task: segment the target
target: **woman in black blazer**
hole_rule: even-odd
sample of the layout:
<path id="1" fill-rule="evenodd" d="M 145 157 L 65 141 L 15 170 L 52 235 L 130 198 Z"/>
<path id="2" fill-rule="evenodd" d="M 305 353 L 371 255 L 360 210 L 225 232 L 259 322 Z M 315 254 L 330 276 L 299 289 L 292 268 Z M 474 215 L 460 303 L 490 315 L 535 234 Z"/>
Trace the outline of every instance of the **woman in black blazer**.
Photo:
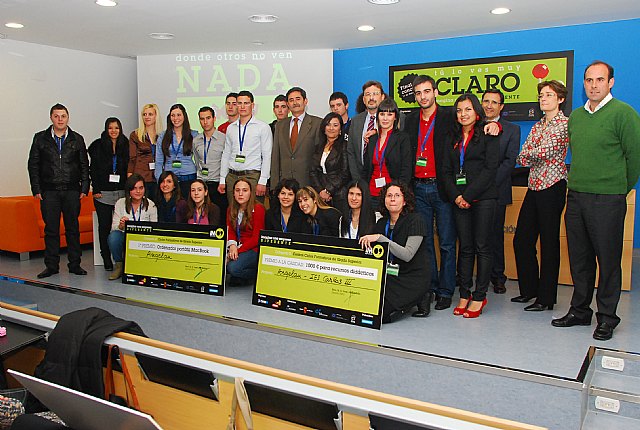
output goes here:
<path id="1" fill-rule="evenodd" d="M 88 148 L 88 153 L 91 157 L 90 172 L 94 201 L 98 222 L 98 231 L 100 250 L 105 270 L 109 271 L 113 270 L 113 264 L 107 239 L 111 230 L 111 224 L 115 203 L 124 196 L 124 185 L 127 178 L 127 170 L 129 159 L 129 141 L 123 134 L 120 120 L 114 117 L 106 118 L 105 127 L 100 138 L 94 141 Z"/>
<path id="2" fill-rule="evenodd" d="M 341 210 L 346 206 L 346 186 L 350 178 L 347 159 L 346 144 L 342 131 L 344 124 L 340 115 L 333 112 L 326 115 L 320 124 L 318 144 L 313 155 L 310 174 L 310 182 L 321 198 L 328 204 Z"/>
<path id="3" fill-rule="evenodd" d="M 399 124 L 400 112 L 394 100 L 387 98 L 380 103 L 377 114 L 378 133 L 370 137 L 364 160 L 364 179 L 368 182 L 374 210 L 378 208 L 378 197 L 383 187 L 392 181 L 398 181 L 408 185 L 411 179 L 413 171 L 411 146 L 409 136 L 405 133 L 399 130 Z"/>
<path id="4" fill-rule="evenodd" d="M 499 137 L 486 135 L 484 131 L 485 120 L 483 108 L 475 95 L 467 93 L 460 96 L 454 104 L 457 118 L 449 143 L 443 150 L 443 182 L 448 197 L 454 204 L 454 215 L 459 239 L 458 270 L 460 278 L 460 301 L 454 311 L 454 315 L 462 315 L 466 318 L 475 318 L 479 316 L 487 302 L 486 295 L 490 279 L 492 256 L 489 240 L 490 233 L 497 202 L 497 190 L 495 180 L 499 157 Z M 474 262 L 477 258 L 477 268 L 476 287 L 472 294 Z"/>

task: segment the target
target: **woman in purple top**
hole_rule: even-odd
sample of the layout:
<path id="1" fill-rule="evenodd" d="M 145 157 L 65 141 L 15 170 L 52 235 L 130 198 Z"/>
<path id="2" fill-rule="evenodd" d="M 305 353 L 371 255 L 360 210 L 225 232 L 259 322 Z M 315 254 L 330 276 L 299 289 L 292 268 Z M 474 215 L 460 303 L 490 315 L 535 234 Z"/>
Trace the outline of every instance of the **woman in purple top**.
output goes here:
<path id="1" fill-rule="evenodd" d="M 178 222 L 183 223 L 193 224 L 212 225 L 217 226 L 220 222 L 220 210 L 217 205 L 211 202 L 209 197 L 208 188 L 205 182 L 200 179 L 196 179 L 191 183 L 189 197 L 187 200 L 186 210 L 180 211 L 177 215 Z"/>

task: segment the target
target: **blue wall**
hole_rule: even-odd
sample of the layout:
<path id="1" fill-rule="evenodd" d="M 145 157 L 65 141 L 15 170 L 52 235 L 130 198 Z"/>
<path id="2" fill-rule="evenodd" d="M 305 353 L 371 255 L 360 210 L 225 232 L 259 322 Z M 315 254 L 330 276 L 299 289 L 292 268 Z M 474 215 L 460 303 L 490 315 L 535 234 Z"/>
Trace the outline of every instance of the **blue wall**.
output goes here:
<path id="1" fill-rule="evenodd" d="M 638 48 L 640 32 L 640 18 L 634 20 L 492 34 L 346 50 L 334 51 L 334 90 L 345 92 L 350 100 L 350 114 L 355 115 L 356 98 L 361 92 L 361 84 L 370 79 L 381 81 L 388 92 L 389 66 L 455 60 L 570 50 L 574 50 L 574 77 L 573 100 L 574 108 L 583 105 L 587 100 L 582 87 L 582 75 L 585 67 L 596 58 L 605 61 L 615 67 L 615 82 L 612 92 L 614 96 L 632 105 L 636 110 L 640 112 L 640 87 L 637 81 L 640 70 L 640 57 Z M 640 247 L 640 204 L 636 204 L 634 247 Z M 534 122 L 520 122 L 522 129 L 522 140 L 526 137 Z M 636 200 L 640 203 L 640 194 Z"/>

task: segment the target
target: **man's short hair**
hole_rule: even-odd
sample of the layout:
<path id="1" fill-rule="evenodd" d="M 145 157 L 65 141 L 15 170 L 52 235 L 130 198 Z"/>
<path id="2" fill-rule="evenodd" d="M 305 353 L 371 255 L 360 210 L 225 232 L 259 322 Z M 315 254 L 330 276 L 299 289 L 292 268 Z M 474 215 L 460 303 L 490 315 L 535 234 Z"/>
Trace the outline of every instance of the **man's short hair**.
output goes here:
<path id="1" fill-rule="evenodd" d="M 504 104 L 504 95 L 501 90 L 493 88 L 490 88 L 486 90 L 485 91 L 482 97 L 483 100 L 484 98 L 484 94 L 489 94 L 489 93 L 494 94 L 498 94 L 500 97 L 500 104 Z"/>
<path id="2" fill-rule="evenodd" d="M 286 99 L 285 95 L 279 94 L 274 99 L 273 104 L 273 108 L 275 108 L 276 102 L 287 102 L 287 97 Z"/>
<path id="3" fill-rule="evenodd" d="M 200 108 L 198 112 L 199 114 L 207 111 L 211 112 L 213 118 L 215 118 L 215 112 L 212 107 L 208 106 L 204 106 Z"/>
<path id="4" fill-rule="evenodd" d="M 52 115 L 54 110 L 63 110 L 69 115 L 68 109 L 63 105 L 60 103 L 55 103 L 50 109 L 50 116 Z"/>
<path id="5" fill-rule="evenodd" d="M 303 99 L 307 99 L 307 95 L 305 90 L 299 87 L 293 87 L 289 89 L 286 94 L 286 98 L 288 99 L 290 94 L 294 92 L 300 92 L 301 96 L 302 94 Z"/>
<path id="6" fill-rule="evenodd" d="M 226 95 L 225 100 L 225 104 L 227 100 L 232 97 L 237 99 L 238 95 L 238 93 L 234 92 L 230 92 L 230 93 Z"/>
<path id="7" fill-rule="evenodd" d="M 432 89 L 436 90 L 436 81 L 431 76 L 427 75 L 419 75 L 415 77 L 413 81 L 412 86 L 414 88 L 417 86 L 427 82 L 431 83 Z"/>
<path id="8" fill-rule="evenodd" d="M 237 94 L 236 98 L 238 98 L 241 96 L 245 96 L 249 98 L 252 104 L 254 101 L 254 97 L 252 93 L 250 91 L 246 90 L 243 90 L 238 93 Z"/>
<path id="9" fill-rule="evenodd" d="M 605 62 L 600 60 L 595 60 L 586 67 L 584 71 L 583 78 L 583 79 L 586 78 L 586 71 L 591 67 L 597 65 L 604 65 L 608 70 L 608 80 L 612 79 L 614 76 L 614 69 L 612 66 Z"/>
<path id="10" fill-rule="evenodd" d="M 366 89 L 372 86 L 379 88 L 380 92 L 383 93 L 384 93 L 382 83 L 378 82 L 380 81 L 369 80 L 363 84 L 362 88 L 363 94 Z"/>
<path id="11" fill-rule="evenodd" d="M 348 99 L 345 93 L 338 91 L 336 91 L 331 94 L 329 98 L 329 102 L 340 99 L 342 100 L 345 106 L 348 104 Z"/>

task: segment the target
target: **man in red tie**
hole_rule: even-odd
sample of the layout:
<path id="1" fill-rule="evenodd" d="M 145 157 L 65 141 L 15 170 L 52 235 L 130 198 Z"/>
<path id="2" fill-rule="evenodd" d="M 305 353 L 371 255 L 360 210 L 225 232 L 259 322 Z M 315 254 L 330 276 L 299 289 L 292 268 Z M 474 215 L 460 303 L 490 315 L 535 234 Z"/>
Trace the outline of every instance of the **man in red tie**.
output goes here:
<path id="1" fill-rule="evenodd" d="M 305 90 L 299 87 L 292 87 L 286 94 L 287 103 L 291 116 L 289 121 L 283 120 L 276 123 L 271 163 L 271 183 L 275 184 L 284 178 L 294 178 L 303 186 L 310 185 L 309 172 L 311 168 L 311 161 L 319 136 L 319 129 L 322 118 L 306 113 L 306 109 L 308 102 Z"/>

